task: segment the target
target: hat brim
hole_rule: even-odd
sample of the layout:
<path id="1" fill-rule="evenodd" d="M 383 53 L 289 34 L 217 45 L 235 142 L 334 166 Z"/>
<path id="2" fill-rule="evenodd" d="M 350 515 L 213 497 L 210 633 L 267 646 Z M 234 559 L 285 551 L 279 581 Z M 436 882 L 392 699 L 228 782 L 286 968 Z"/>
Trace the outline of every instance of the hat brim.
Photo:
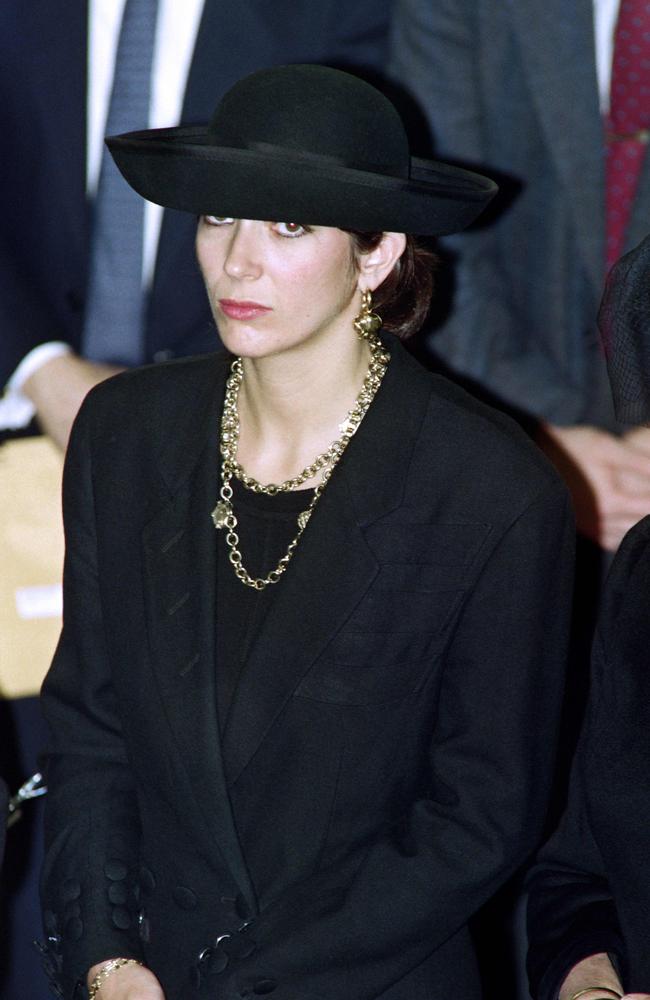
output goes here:
<path id="1" fill-rule="evenodd" d="M 364 231 L 391 231 L 440 236 L 460 231 L 476 219 L 497 191 L 496 183 L 481 175 L 436 161 L 412 158 L 410 178 L 404 179 L 343 165 L 284 149 L 244 149 L 212 145 L 206 129 L 191 126 L 128 133 L 106 139 L 117 166 L 131 187 L 145 199 L 168 208 L 194 213 L 277 221 L 290 221 Z"/>

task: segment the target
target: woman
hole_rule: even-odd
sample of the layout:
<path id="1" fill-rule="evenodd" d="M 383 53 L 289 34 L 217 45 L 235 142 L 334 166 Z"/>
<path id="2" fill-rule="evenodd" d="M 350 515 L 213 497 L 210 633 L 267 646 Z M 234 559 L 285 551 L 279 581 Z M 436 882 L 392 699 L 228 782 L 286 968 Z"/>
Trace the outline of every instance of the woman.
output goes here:
<path id="1" fill-rule="evenodd" d="M 543 850 L 530 878 L 529 930 L 531 939 L 529 965 L 533 996 L 542 1000 L 608 1000 L 613 997 L 650 998 L 650 947 L 647 940 L 650 909 L 650 865 L 648 857 L 650 746 L 650 673 L 647 666 L 650 643 L 650 517 L 646 517 L 627 533 L 608 576 L 594 647 L 591 685 L 587 713 L 573 771 L 567 809 L 557 832 Z M 650 315 L 648 290 L 650 286 L 650 241 L 650 236 L 617 263 L 610 276 L 599 317 L 618 418 L 623 424 L 650 424 Z M 650 430 L 642 427 L 636 433 L 636 446 L 650 458 Z"/>
<path id="2" fill-rule="evenodd" d="M 128 182 L 149 199 L 199 215 L 197 254 L 221 337 L 230 354 L 175 362 L 118 377 L 91 394 L 77 422 L 68 453 L 65 492 L 67 535 L 64 632 L 42 697 L 53 732 L 48 771 L 50 798 L 43 896 L 51 962 L 65 998 L 85 988 L 102 1000 L 175 1000 L 198 995 L 226 1000 L 270 994 L 285 1000 L 421 1000 L 448 995 L 473 1000 L 481 994 L 466 921 L 534 847 L 541 828 L 549 782 L 548 748 L 557 715 L 569 603 L 572 526 L 565 493 L 553 471 L 510 421 L 420 368 L 389 333 L 379 340 L 372 296 L 388 330 L 407 331 L 428 306 L 431 262 L 405 233 L 447 233 L 473 220 L 495 190 L 490 181 L 441 164 L 410 161 L 405 133 L 395 110 L 374 88 L 344 73 L 310 65 L 262 71 L 238 83 L 220 104 L 209 127 L 130 134 L 109 144 Z"/>

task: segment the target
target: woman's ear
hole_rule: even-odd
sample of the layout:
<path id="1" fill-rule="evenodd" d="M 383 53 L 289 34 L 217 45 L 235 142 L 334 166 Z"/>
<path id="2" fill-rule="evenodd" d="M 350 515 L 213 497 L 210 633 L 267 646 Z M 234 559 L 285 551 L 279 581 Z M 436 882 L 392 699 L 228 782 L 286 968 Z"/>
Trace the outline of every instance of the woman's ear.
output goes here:
<path id="1" fill-rule="evenodd" d="M 380 285 L 391 272 L 402 255 L 406 246 L 406 238 L 403 233 L 385 232 L 379 244 L 370 252 L 359 254 L 357 262 L 361 286 L 373 291 Z"/>

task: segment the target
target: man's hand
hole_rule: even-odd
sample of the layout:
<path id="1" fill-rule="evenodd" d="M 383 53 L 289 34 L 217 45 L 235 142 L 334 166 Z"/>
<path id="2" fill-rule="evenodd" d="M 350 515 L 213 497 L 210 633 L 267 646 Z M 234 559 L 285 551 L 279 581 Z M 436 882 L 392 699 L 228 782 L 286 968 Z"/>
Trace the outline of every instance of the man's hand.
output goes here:
<path id="1" fill-rule="evenodd" d="M 48 434 L 61 449 L 65 449 L 74 419 L 87 393 L 93 386 L 123 369 L 116 366 L 91 362 L 72 354 L 65 354 L 51 359 L 41 366 L 23 384 L 21 391 L 35 406 L 39 423 L 44 433 Z"/>
<path id="2" fill-rule="evenodd" d="M 565 480 L 572 495 L 579 531 L 605 548 L 614 551 L 627 531 L 650 511 L 650 429 L 638 428 L 619 438 L 595 427 L 585 426 L 562 427 L 554 425 L 545 425 L 540 432 L 539 443 Z"/>
<path id="3" fill-rule="evenodd" d="M 633 429 L 625 433 L 624 440 L 646 454 L 650 457 L 650 427 L 642 426 Z"/>
<path id="4" fill-rule="evenodd" d="M 155 975 L 146 967 L 135 964 L 129 964 L 116 969 L 109 974 L 102 982 L 98 995 L 102 1000 L 165 1000 L 164 993 Z M 86 985 L 90 986 L 94 978 L 106 964 L 107 960 L 89 969 Z"/>

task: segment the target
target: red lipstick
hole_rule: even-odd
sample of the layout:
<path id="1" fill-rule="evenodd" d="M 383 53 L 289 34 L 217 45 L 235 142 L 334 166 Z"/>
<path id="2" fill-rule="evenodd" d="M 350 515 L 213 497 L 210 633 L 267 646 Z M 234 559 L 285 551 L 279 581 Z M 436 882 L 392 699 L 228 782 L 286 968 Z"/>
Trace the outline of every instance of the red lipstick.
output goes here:
<path id="1" fill-rule="evenodd" d="M 268 312 L 272 311 L 271 308 L 252 301 L 244 301 L 225 299 L 219 299 L 219 306 L 222 312 L 230 318 L 241 320 L 249 320 L 254 319 Z"/>

